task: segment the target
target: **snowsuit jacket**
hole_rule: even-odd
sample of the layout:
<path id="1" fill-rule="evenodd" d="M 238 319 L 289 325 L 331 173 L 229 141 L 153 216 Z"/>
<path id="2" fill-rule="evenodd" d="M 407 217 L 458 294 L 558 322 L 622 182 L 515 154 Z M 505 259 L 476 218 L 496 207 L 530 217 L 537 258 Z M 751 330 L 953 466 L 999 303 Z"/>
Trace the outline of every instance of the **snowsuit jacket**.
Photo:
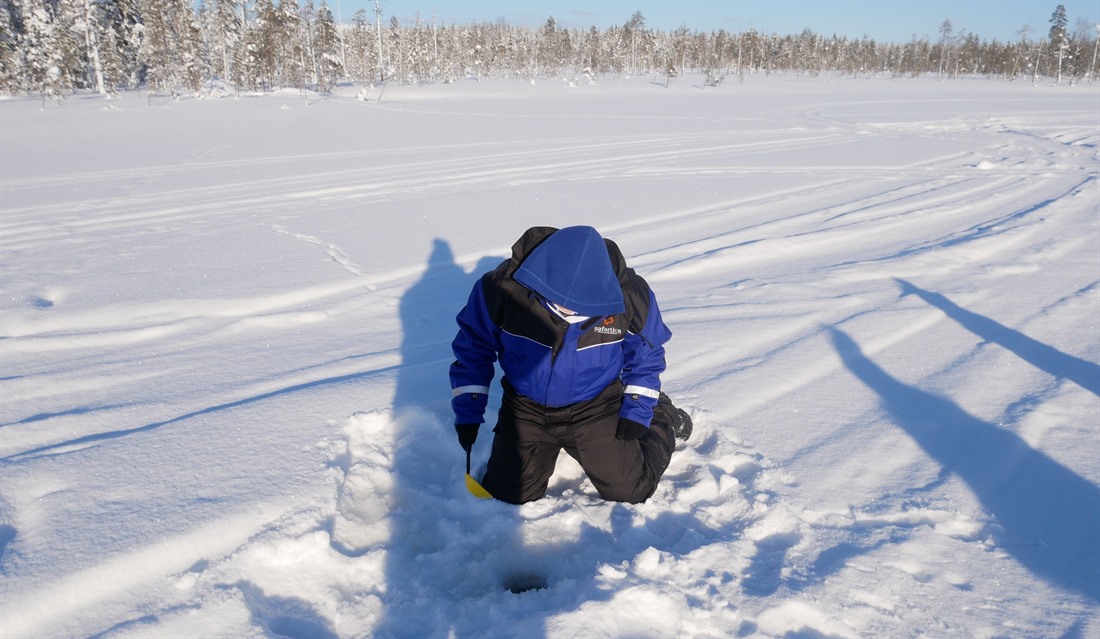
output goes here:
<path id="1" fill-rule="evenodd" d="M 611 240 L 603 240 L 622 296 L 622 311 L 571 324 L 550 310 L 541 296 L 518 282 L 514 276 L 534 249 L 558 230 L 550 227 L 532 227 L 513 245 L 511 258 L 483 276 L 474 286 L 467 304 L 457 316 L 460 329 L 452 345 L 456 359 L 450 370 L 456 424 L 483 424 L 489 388 L 495 372 L 494 363 L 498 361 L 506 381 L 516 392 L 546 407 L 561 407 L 592 399 L 617 379 L 625 386 L 619 416 L 649 427 L 660 390 L 660 374 L 665 370 L 664 345 L 672 334 L 663 322 L 655 297 L 645 280 L 627 266 L 619 248 Z M 528 278 L 552 267 L 544 261 L 524 266 Z M 587 283 L 582 277 L 579 286 L 601 286 Z"/>

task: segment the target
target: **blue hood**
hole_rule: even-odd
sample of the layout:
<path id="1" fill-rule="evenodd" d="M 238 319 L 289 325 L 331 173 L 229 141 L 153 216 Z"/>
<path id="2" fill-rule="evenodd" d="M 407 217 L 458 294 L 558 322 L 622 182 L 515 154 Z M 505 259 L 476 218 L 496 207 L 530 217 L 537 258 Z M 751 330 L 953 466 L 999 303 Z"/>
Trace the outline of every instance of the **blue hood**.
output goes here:
<path id="1" fill-rule="evenodd" d="M 514 273 L 515 280 L 549 301 L 585 316 L 598 317 L 626 312 L 622 288 L 611 262 L 605 242 L 594 228 L 587 226 L 575 226 L 561 229 L 553 233 L 531 251 Z"/>

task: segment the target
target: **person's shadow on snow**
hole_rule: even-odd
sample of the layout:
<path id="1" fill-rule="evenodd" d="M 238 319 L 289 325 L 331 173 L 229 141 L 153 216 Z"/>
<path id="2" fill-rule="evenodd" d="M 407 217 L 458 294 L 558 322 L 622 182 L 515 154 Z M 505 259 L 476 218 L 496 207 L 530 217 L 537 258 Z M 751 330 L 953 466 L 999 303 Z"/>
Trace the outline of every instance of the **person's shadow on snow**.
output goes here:
<path id="1" fill-rule="evenodd" d="M 495 267 L 504 258 L 486 257 L 469 274 L 456 263 L 449 243 L 435 239 L 424 275 L 403 294 L 398 308 L 403 333 L 393 406 L 392 513 L 385 563 L 386 586 L 382 612 L 373 634 L 380 637 L 479 636 L 494 624 L 485 607 L 501 603 L 513 591 L 548 587 L 539 562 L 539 549 L 526 548 L 520 528 L 523 521 L 513 506 L 490 500 L 481 501 L 466 493 L 464 481 L 465 455 L 454 432 L 448 369 L 454 358 L 450 345 L 458 330 L 455 318 L 481 275 Z M 474 475 L 488 454 L 500 393 L 490 393 L 490 405 L 474 451 Z M 541 615 L 526 614 L 521 621 L 524 636 L 544 636 L 546 623 Z M 517 620 L 496 619 L 507 624 Z"/>
<path id="2" fill-rule="evenodd" d="M 454 549 L 447 549 L 471 531 L 462 529 L 463 514 L 455 509 L 478 507 L 463 495 L 456 495 L 454 486 L 463 484 L 454 469 L 464 468 L 465 457 L 452 426 L 448 370 L 453 357 L 450 345 L 457 331 L 455 318 L 480 274 L 500 261 L 496 258 L 485 258 L 471 274 L 455 263 L 452 250 L 446 240 L 434 239 L 427 266 L 421 278 L 403 294 L 398 306 L 402 337 L 393 404 L 392 509 L 385 562 L 386 586 L 382 612 L 373 634 L 380 637 L 437 636 L 442 628 L 451 628 L 446 615 L 464 598 L 474 594 L 455 581 Z"/>
<path id="3" fill-rule="evenodd" d="M 373 632 L 378 637 L 480 636 L 495 624 L 508 624 L 507 631 L 533 637 L 545 636 L 545 616 L 527 613 L 520 619 L 492 619 L 487 608 L 502 604 L 514 591 L 548 588 L 543 549 L 526 547 L 520 528 L 524 522 L 516 507 L 492 500 L 480 500 L 466 493 L 464 480 L 465 456 L 454 431 L 448 370 L 454 358 L 450 345 L 458 330 L 455 318 L 481 275 L 495 267 L 504 258 L 486 257 L 469 274 L 456 263 L 449 243 L 435 239 L 424 275 L 403 294 L 398 309 L 403 332 L 393 405 L 392 511 L 385 562 L 386 583 L 382 614 Z M 490 394 L 490 405 L 473 451 L 475 477 L 490 449 L 500 392 Z M 593 530 L 588 530 L 581 538 L 592 544 Z"/>
<path id="4" fill-rule="evenodd" d="M 580 576 L 596 580 L 600 564 L 615 565 L 634 558 L 639 548 L 652 547 L 686 553 L 703 544 L 731 535 L 730 531 L 710 530 L 692 515 L 660 513 L 639 527 L 630 506 L 616 505 L 611 512 L 610 530 L 596 522 L 582 524 L 576 539 L 533 545 L 524 542 L 523 528 L 527 521 L 518 507 L 493 500 L 478 500 L 465 492 L 465 455 L 454 432 L 448 369 L 454 358 L 450 345 L 458 330 L 455 317 L 467 300 L 474 283 L 504 258 L 484 258 L 469 274 L 456 264 L 448 242 L 436 239 L 423 276 L 403 294 L 398 308 L 403 334 L 393 405 L 392 507 L 385 561 L 385 589 L 380 616 L 372 634 L 379 637 L 479 637 L 484 635 L 538 637 L 546 635 L 546 619 L 597 599 L 609 599 L 613 590 L 579 587 L 573 582 Z M 485 419 L 474 448 L 475 476 L 489 454 L 499 401 L 499 369 Z M 564 499 L 563 508 L 583 508 L 584 495 L 562 497 L 553 485 L 547 499 Z M 540 598 L 537 604 L 510 603 L 515 596 Z M 523 614 L 499 614 L 522 604 Z"/>

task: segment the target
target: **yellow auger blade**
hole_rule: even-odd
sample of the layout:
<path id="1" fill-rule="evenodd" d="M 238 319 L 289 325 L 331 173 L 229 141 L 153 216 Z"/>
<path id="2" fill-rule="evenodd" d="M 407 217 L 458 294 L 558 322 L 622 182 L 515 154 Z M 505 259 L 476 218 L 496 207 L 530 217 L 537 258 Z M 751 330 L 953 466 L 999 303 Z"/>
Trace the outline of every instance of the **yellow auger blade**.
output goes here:
<path id="1" fill-rule="evenodd" d="M 469 474 L 465 474 L 466 486 L 469 492 L 474 496 L 481 499 L 492 499 L 492 495 L 478 482 Z"/>

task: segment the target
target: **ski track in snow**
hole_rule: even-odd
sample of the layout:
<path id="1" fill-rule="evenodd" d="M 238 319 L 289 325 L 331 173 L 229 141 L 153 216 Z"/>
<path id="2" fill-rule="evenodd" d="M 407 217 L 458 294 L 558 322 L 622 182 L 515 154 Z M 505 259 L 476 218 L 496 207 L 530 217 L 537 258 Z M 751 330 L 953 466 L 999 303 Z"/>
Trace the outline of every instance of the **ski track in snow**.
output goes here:
<path id="1" fill-rule="evenodd" d="M 14 169 L 10 158 L 35 157 L 34 128 L 102 124 L 101 136 L 116 142 L 134 135 L 89 100 L 39 112 L 36 101 L 5 101 L 3 167 L 0 464 L 1 636 L 288 636 L 1086 637 L 1100 632 L 1100 465 L 1100 339 L 1097 100 L 1074 88 L 982 83 L 787 81 L 761 78 L 716 90 L 667 92 L 643 81 L 579 94 L 551 87 L 501 103 L 477 90 L 428 99 L 437 89 L 394 88 L 380 109 L 343 97 L 277 115 L 280 96 L 158 108 L 169 152 L 146 157 L 70 158 L 51 171 Z M 507 254 L 510 242 L 530 224 L 593 224 L 618 243 L 655 289 L 672 330 L 666 388 L 695 418 L 695 436 L 680 446 L 656 495 L 641 507 L 598 501 L 578 465 L 563 454 L 546 499 L 518 508 L 465 495 L 461 454 L 450 426 L 446 377 L 454 317 L 478 274 Z M 336 133 L 330 150 L 288 127 L 286 143 L 243 134 L 248 144 L 200 145 L 180 122 L 253 117 Z M 127 96 L 119 107 L 145 119 L 151 111 Z M 474 450 L 477 465 L 488 455 L 489 423 Z"/>

